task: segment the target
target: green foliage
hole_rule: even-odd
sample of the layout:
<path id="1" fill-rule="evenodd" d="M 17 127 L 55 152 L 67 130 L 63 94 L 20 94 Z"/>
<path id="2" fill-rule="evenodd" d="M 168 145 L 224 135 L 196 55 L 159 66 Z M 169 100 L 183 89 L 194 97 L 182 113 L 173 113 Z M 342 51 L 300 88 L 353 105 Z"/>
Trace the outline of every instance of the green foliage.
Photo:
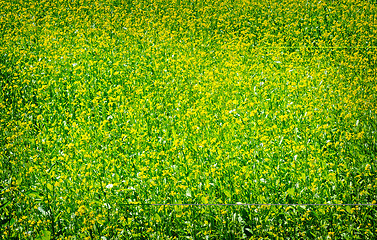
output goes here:
<path id="1" fill-rule="evenodd" d="M 376 5 L 367 1 L 136 1 L 14 1 L 0 0 L 0 191 L 0 239 L 305 239 L 376 239 L 376 206 L 253 206 L 185 205 L 163 206 L 150 204 L 207 204 L 262 203 L 301 204 L 307 203 L 376 204 L 377 101 L 376 60 Z"/>

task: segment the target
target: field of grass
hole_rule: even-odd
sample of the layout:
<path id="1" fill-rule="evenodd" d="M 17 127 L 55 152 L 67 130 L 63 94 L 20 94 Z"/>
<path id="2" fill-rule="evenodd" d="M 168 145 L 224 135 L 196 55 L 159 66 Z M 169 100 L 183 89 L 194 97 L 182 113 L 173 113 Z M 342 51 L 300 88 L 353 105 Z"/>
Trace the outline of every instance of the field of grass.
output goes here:
<path id="1" fill-rule="evenodd" d="M 223 204 L 246 203 L 273 204 L 376 204 L 377 198 L 377 63 L 377 6 L 375 1 L 346 0 L 338 1 L 259 0 L 191 1 L 94 0 L 90 1 L 68 0 L 21 1 L 0 0 L 0 206 L 0 239 L 282 239 L 377 239 L 377 205 L 346 205 L 324 206 L 292 205 L 288 206 L 156 205 L 152 204 Z"/>

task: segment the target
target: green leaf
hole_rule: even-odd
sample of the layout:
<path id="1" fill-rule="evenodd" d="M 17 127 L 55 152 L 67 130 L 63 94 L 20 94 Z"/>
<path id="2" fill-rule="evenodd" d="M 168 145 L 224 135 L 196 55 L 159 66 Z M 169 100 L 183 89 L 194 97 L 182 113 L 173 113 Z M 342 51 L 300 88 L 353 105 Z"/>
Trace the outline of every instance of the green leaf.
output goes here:
<path id="1" fill-rule="evenodd" d="M 11 202 L 9 201 L 5 203 L 0 206 L 0 209 L 4 208 Z"/>
<path id="2" fill-rule="evenodd" d="M 161 218 L 157 212 L 155 215 L 155 219 L 157 222 L 161 222 Z"/>
<path id="3" fill-rule="evenodd" d="M 48 190 L 53 191 L 53 185 L 49 183 L 47 183 L 47 186 Z"/>
<path id="4" fill-rule="evenodd" d="M 22 178 L 18 178 L 16 181 L 16 183 L 18 186 L 21 185 L 23 179 Z"/>
<path id="5" fill-rule="evenodd" d="M 228 190 L 224 190 L 224 194 L 229 198 L 231 198 L 231 194 Z"/>
<path id="6" fill-rule="evenodd" d="M 40 240 L 50 240 L 51 238 L 51 232 L 47 230 L 45 230 L 35 239 Z"/>
<path id="7" fill-rule="evenodd" d="M 55 222 L 59 222 L 58 221 L 63 212 L 61 212 L 55 217 L 54 221 L 55 219 Z"/>
<path id="8" fill-rule="evenodd" d="M 13 217 L 10 221 L 10 226 L 13 226 L 15 223 L 16 221 Z"/>
<path id="9" fill-rule="evenodd" d="M 34 199 L 39 199 L 39 200 L 44 197 L 40 195 L 41 194 L 35 191 L 28 191 L 26 194 L 30 197 Z"/>
<path id="10" fill-rule="evenodd" d="M 287 191 L 288 194 L 292 196 L 294 196 L 295 190 L 294 188 L 289 188 Z"/>
<path id="11" fill-rule="evenodd" d="M 351 214 L 351 208 L 348 204 L 346 207 L 346 211 Z"/>

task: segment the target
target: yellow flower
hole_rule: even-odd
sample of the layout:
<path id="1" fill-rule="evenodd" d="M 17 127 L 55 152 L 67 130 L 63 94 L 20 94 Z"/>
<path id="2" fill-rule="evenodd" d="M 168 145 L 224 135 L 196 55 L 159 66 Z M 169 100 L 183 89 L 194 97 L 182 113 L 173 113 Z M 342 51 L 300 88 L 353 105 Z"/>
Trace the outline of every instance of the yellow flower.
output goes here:
<path id="1" fill-rule="evenodd" d="M 87 210 L 85 206 L 83 205 L 81 205 L 78 209 L 76 213 L 76 214 L 80 216 L 85 214 L 85 213 Z"/>

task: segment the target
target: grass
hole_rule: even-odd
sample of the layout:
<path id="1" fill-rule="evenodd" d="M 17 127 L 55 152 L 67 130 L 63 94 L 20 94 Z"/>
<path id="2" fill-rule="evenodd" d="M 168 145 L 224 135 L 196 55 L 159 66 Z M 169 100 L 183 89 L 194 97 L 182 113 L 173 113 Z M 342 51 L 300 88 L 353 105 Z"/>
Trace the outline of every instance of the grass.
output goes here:
<path id="1" fill-rule="evenodd" d="M 376 55 L 376 5 L 371 1 L 172 1 L 0 1 L 0 6 L 0 85 L 3 90 L 0 94 L 0 235 L 1 239 L 315 239 L 375 239 L 377 232 L 375 220 L 377 213 L 376 205 L 292 206 L 218 206 L 189 205 L 159 206 L 152 204 L 223 204 L 246 203 L 273 204 L 377 204 L 376 156 L 377 106 Z"/>

